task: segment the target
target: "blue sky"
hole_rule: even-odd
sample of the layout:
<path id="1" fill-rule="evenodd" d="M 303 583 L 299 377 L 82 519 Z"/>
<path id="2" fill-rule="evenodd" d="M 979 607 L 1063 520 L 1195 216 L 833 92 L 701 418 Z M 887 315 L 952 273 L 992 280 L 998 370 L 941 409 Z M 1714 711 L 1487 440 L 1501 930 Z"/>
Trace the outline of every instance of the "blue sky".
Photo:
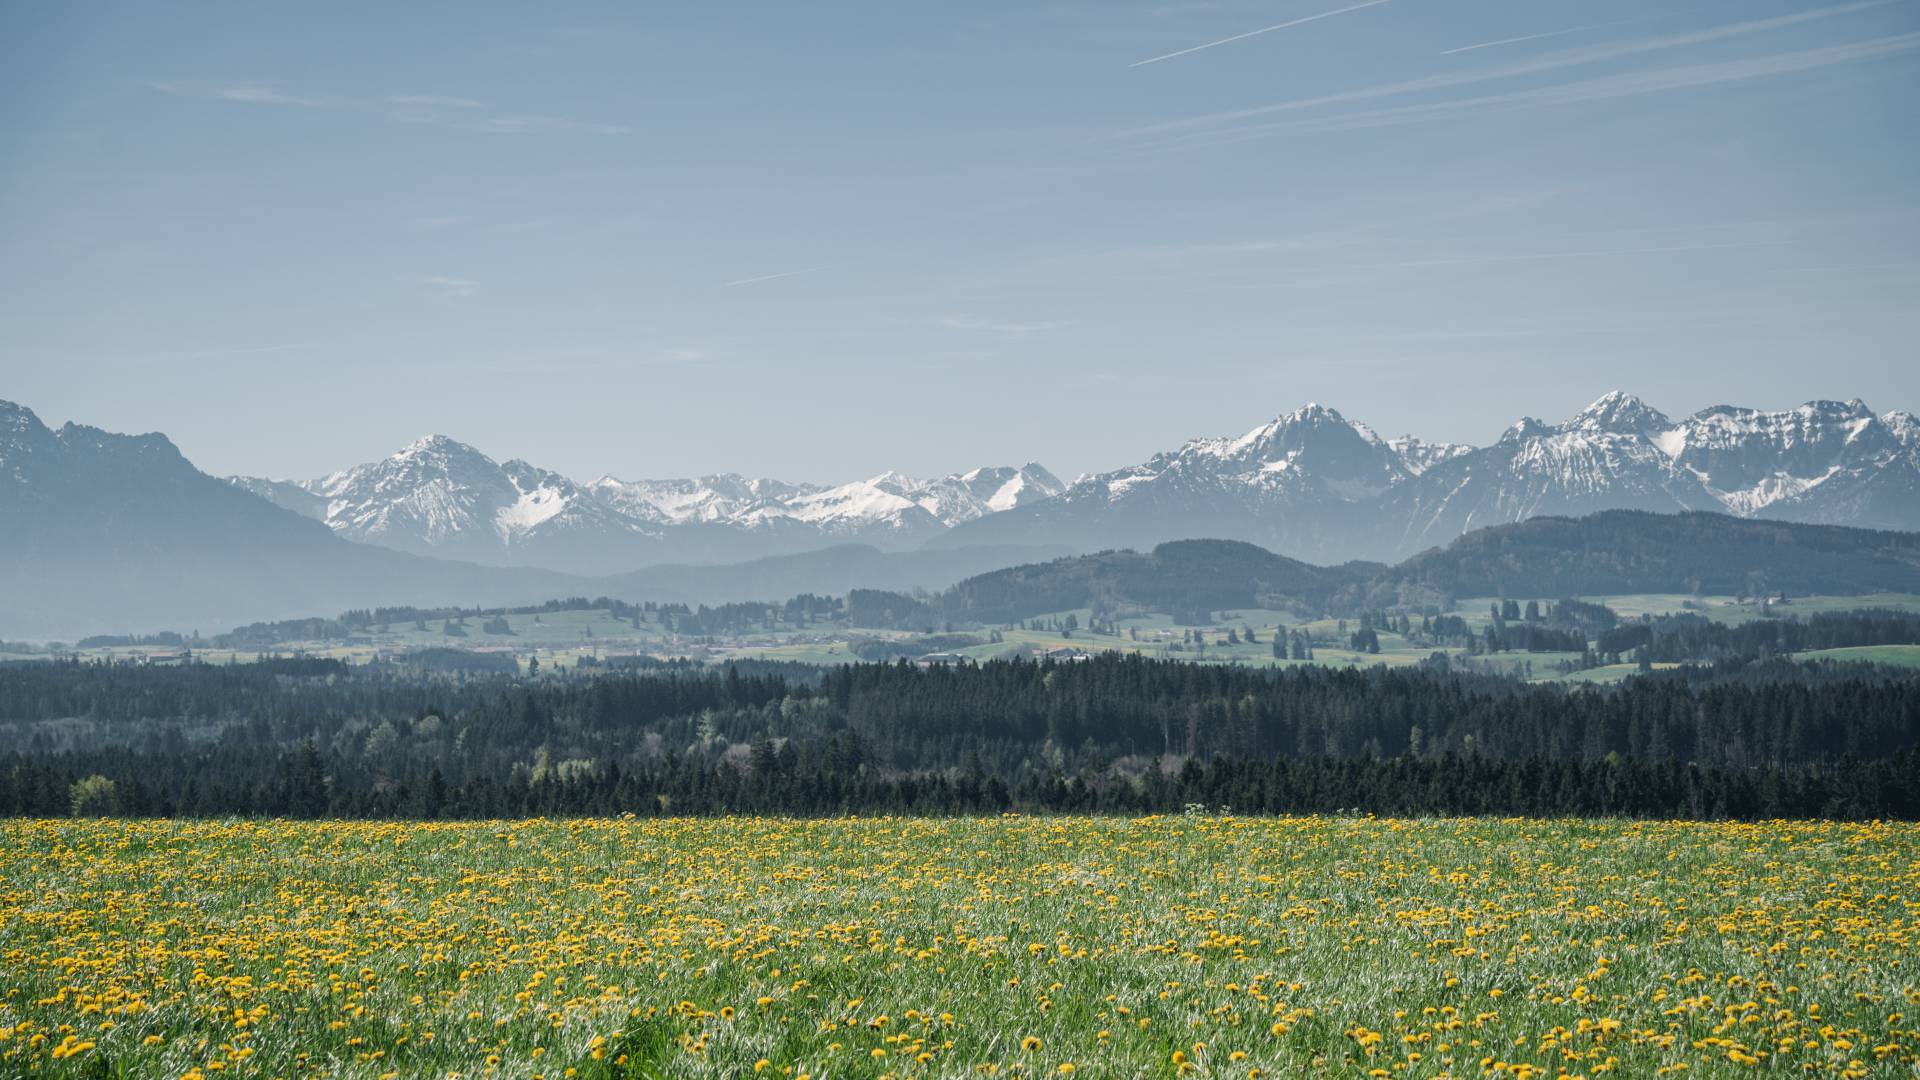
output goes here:
<path id="1" fill-rule="evenodd" d="M 1164 3 L 407 5 L 13 5 L 0 40 L 0 393 L 58 421 L 167 432 L 206 470 L 306 477 L 381 455 L 430 430 L 587 479 L 734 471 L 820 481 L 1038 458 L 1064 475 L 1129 463 L 1189 437 L 1241 431 L 1310 399 L 1388 432 L 1484 443 L 1523 413 L 1557 418 L 1620 386 L 1675 414 L 1722 402 L 1771 406 L 1857 395 L 1882 410 L 1920 404 L 1920 0 L 1844 3 L 1510 0 L 1170 0 Z"/>

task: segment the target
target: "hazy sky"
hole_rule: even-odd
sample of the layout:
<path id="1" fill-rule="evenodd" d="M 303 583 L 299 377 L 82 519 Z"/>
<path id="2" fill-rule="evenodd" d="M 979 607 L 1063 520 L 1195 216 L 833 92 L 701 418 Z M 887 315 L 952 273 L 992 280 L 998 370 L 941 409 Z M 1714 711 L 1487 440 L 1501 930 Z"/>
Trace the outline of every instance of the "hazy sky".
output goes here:
<path id="1" fill-rule="evenodd" d="M 378 457 L 431 430 L 573 475 L 666 476 L 725 470 L 820 481 L 1038 458 L 1064 475 L 1127 464 L 1190 437 L 1241 431 L 1309 399 L 1393 433 L 1484 443 L 1523 413 L 1558 419 L 1615 386 L 1678 414 L 1720 402 L 1769 406 L 1858 395 L 1880 410 L 1920 405 L 1920 0 L 1836 4 L 1670 0 L 1201 0 L 814 4 L 9 4 L 0 22 L 0 393 L 58 421 L 167 432 L 205 470 L 302 477 Z"/>

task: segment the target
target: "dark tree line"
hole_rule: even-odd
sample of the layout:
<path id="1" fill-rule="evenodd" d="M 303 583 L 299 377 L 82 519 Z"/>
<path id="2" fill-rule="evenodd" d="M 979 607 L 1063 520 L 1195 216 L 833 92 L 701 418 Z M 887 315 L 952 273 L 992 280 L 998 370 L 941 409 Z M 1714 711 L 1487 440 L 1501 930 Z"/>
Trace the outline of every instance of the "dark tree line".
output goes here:
<path id="1" fill-rule="evenodd" d="M 973 766 L 911 775 L 872 771 L 844 746 L 814 760 L 774 754 L 765 768 L 707 768 L 686 760 L 603 766 L 546 775 L 470 776 L 456 782 L 438 767 L 411 770 L 378 787 L 342 788 L 329 773 L 329 759 L 304 743 L 251 776 L 203 769 L 206 759 L 126 755 L 127 778 L 111 784 L 110 801 L 88 807 L 84 813 L 194 817 L 256 815 L 300 818 L 485 818 L 551 816 L 782 814 L 987 814 L 1012 810 L 1053 813 L 1168 813 L 1194 809 L 1245 814 L 1342 813 L 1722 819 L 1826 818 L 1855 820 L 1920 818 L 1920 753 L 1909 751 L 1884 761 L 1772 770 L 1735 769 L 1613 760 L 1597 762 L 1506 761 L 1450 755 L 1439 759 L 1188 759 L 1176 770 L 1123 775 L 1035 771 L 1011 786 Z M 114 766 L 109 754 L 78 768 L 60 759 L 0 763 L 0 815 L 61 816 L 74 810 L 73 785 Z M 191 776 L 178 788 L 151 778 L 155 771 Z"/>
<path id="2" fill-rule="evenodd" d="M 1400 813 L 1529 813 L 1667 816 L 1916 816 L 1920 678 L 1874 666 L 1737 663 L 1664 672 L 1608 689 L 1538 685 L 1431 664 L 1411 669 L 1255 669 L 1106 655 L 1070 663 L 1012 661 L 919 668 L 904 664 L 862 664 L 823 670 L 791 665 L 707 667 L 676 663 L 590 676 L 446 673 L 310 660 L 133 668 L 71 662 L 0 665 L 0 813 L 263 814 L 366 816 L 466 816 L 521 813 L 990 812 L 1002 809 L 1148 811 L 1206 802 L 1248 812 L 1351 809 Z"/>
<path id="3" fill-rule="evenodd" d="M 1716 661 L 1729 658 L 1849 647 L 1920 643 L 1920 613 L 1886 610 L 1862 610 L 1843 613 L 1817 613 L 1805 618 L 1762 618 L 1731 626 L 1696 614 L 1686 613 L 1623 624 L 1600 635 L 1595 643 L 1596 652 L 1617 657 L 1633 653 L 1653 662 Z"/>
<path id="4" fill-rule="evenodd" d="M 1845 595 L 1920 591 L 1920 533 L 1745 519 L 1703 512 L 1671 514 L 1615 509 L 1578 518 L 1544 516 L 1476 531 L 1382 571 L 1358 588 L 1369 606 L 1403 606 L 1475 596 L 1619 595 L 1647 593 L 1759 596 L 1771 593 Z"/>

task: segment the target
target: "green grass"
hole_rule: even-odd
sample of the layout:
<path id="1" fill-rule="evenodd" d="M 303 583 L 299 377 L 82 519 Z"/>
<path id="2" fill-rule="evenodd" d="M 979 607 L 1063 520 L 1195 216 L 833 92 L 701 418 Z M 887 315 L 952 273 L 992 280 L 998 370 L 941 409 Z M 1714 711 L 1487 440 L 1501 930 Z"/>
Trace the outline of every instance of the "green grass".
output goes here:
<path id="1" fill-rule="evenodd" d="M 1620 663 L 1576 671 L 1565 675 L 1555 674 L 1550 678 L 1555 681 L 1582 682 L 1600 684 L 1614 684 L 1642 673 L 1638 665 L 1633 663 Z M 1683 666 L 1676 663 L 1659 662 L 1652 665 L 1655 670 L 1668 670 Z M 1550 681 L 1545 678 L 1537 681 Z"/>
<path id="2" fill-rule="evenodd" d="M 509 616 L 511 635 L 486 634 L 480 618 L 468 617 L 465 636 L 445 636 L 441 621 L 430 621 L 424 631 L 409 621 L 376 629 L 371 644 L 349 645 L 339 641 L 286 642 L 272 649 L 196 650 L 198 658 L 213 663 L 248 662 L 261 653 L 339 658 L 351 663 L 365 663 L 380 653 L 432 647 L 515 651 L 524 667 L 528 656 L 538 656 L 543 666 L 568 668 L 585 656 L 637 653 L 664 658 L 691 657 L 708 660 L 751 658 L 819 664 L 847 663 L 856 658 L 849 647 L 854 638 L 912 639 L 917 634 L 828 623 L 724 638 L 710 644 L 668 634 L 658 622 L 646 621 L 639 627 L 592 609 Z M 957 650 L 977 660 L 1032 654 L 1065 646 L 1096 653 L 1111 650 L 1159 658 L 1263 666 L 1296 664 L 1271 657 L 1273 636 L 1304 629 L 1317 640 L 1314 663 L 1339 666 L 1404 666 L 1421 663 L 1438 650 L 1458 657 L 1458 651 L 1415 647 L 1392 633 L 1380 633 L 1381 653 L 1365 654 L 1344 648 L 1358 620 L 1304 619 L 1289 611 L 1250 609 L 1220 612 L 1211 627 L 1185 628 L 1161 613 L 1121 618 L 1118 636 L 1090 634 L 1091 611 L 1080 609 L 1051 617 L 1075 616 L 1082 628 L 1069 635 L 1049 631 L 999 628 L 1004 640 Z M 1737 623 L 1761 617 L 1754 605 L 1736 603 L 1732 597 L 1689 597 L 1676 593 L 1584 598 L 1606 604 L 1625 617 L 1691 610 L 1722 622 Z M 1877 594 L 1857 597 L 1802 597 L 1779 609 L 1790 617 L 1874 607 L 1920 612 L 1920 595 Z M 1608 668 L 1563 677 L 1551 669 L 1565 654 L 1512 654 L 1475 658 L 1476 665 L 1523 674 L 1529 660 L 1536 679 L 1568 677 L 1588 681 L 1610 681 L 1621 676 Z M 1491 597 L 1462 600 L 1453 612 L 1481 631 L 1490 621 Z M 160 649 L 118 647 L 83 650 L 88 659 L 138 657 Z M 1189 629 L 1204 630 L 1209 644 L 1204 650 L 1171 647 Z M 1251 626 L 1259 641 L 1230 646 L 1219 644 L 1229 627 L 1239 632 Z M 985 639 L 992 627 L 972 632 Z M 1898 653 L 1891 663 L 1909 662 Z"/>
<path id="3" fill-rule="evenodd" d="M 1845 661 L 1860 661 L 1908 667 L 1920 667 L 1920 645 L 1885 645 L 1877 646 L 1848 647 L 1808 651 L 1796 654 L 1798 659 Z"/>
<path id="4" fill-rule="evenodd" d="M 0 822 L 0 1073 L 11 1076 L 700 1077 L 795 1076 L 1362 1077 L 1665 1076 L 1912 1076 L 1919 1044 L 1920 948 L 1912 899 L 1920 886 L 1920 826 L 1774 822 L 1757 825 L 1196 816 L 1140 819 L 530 821 L 509 823 Z"/>

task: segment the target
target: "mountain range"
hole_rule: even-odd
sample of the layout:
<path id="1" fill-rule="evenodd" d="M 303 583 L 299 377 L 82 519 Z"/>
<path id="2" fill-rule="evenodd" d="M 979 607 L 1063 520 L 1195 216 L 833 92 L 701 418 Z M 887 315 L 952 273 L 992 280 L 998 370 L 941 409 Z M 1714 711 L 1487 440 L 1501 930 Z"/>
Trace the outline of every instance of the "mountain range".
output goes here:
<path id="1" fill-rule="evenodd" d="M 428 436 L 383 459 L 304 482 L 232 477 L 233 483 L 327 525 L 341 537 L 406 551 L 498 565 L 528 565 L 585 574 L 619 573 L 658 563 L 719 563 L 807 551 L 852 542 L 892 551 L 983 546 L 1090 551 L 1196 537 L 1236 538 L 1311 561 L 1397 560 L 1480 527 L 1545 515 L 1578 515 L 1612 509 L 1721 512 L 1741 517 L 1900 529 L 1920 529 L 1920 421 L 1907 412 L 1875 413 L 1860 401 L 1816 401 L 1778 412 L 1718 405 L 1677 421 L 1626 393 L 1614 391 L 1560 424 L 1523 417 L 1485 448 L 1379 434 L 1329 407 L 1310 404 L 1237 436 L 1197 439 L 1133 465 L 1063 483 L 1040 465 L 988 467 L 922 481 L 892 471 L 836 487 L 726 474 L 691 479 L 575 481 L 519 460 L 497 463 L 478 449 L 442 436 Z"/>
<path id="2" fill-rule="evenodd" d="M 834 487 L 723 474 L 686 479 L 628 481 L 607 475 L 583 484 L 520 460 L 498 463 L 471 445 L 431 434 L 385 458 L 304 482 L 233 476 L 229 482 L 324 524 L 344 538 L 406 551 L 495 565 L 533 565 L 582 574 L 612 574 L 660 563 L 715 563 L 795 553 L 855 542 L 891 551 L 907 550 L 963 522 L 1055 497 L 1065 486 L 1041 465 L 986 467 L 923 481 L 892 471 Z"/>
<path id="3" fill-rule="evenodd" d="M 1307 405 L 1238 436 L 1195 440 L 1138 464 L 1062 483 L 1040 465 L 988 467 L 922 481 L 891 472 L 836 487 L 725 475 L 679 480 L 572 479 L 519 460 L 498 463 L 471 445 L 430 435 L 383 459 L 303 483 L 202 474 L 162 434 L 120 435 L 72 423 L 50 430 L 26 407 L 0 401 L 0 633 L 29 636 L 235 623 L 375 604 L 508 603 L 596 593 L 699 603 L 861 587 L 940 589 L 985 570 L 1040 558 L 1205 538 L 1243 541 L 1307 563 L 1396 562 L 1475 530 L 1543 516 L 1574 517 L 1607 510 L 1702 511 L 1750 519 L 1920 531 L 1920 421 L 1907 412 L 1876 413 L 1860 402 L 1816 401 L 1778 412 L 1718 405 L 1677 421 L 1625 393 L 1610 394 L 1558 425 L 1524 418 L 1485 448 L 1382 436 L 1326 406 Z"/>
<path id="4" fill-rule="evenodd" d="M 1201 536 L 1245 541 L 1318 564 L 1356 559 L 1398 560 L 1480 528 L 1544 515 L 1577 516 L 1608 510 L 1707 511 L 1748 518 L 1906 530 L 1920 529 L 1920 422 L 1908 412 L 1875 413 L 1860 401 L 1815 401 L 1780 412 L 1716 405 L 1677 422 L 1633 396 L 1615 391 L 1558 425 L 1522 418 L 1486 448 L 1427 443 L 1410 437 L 1390 440 L 1324 406 L 1308 405 L 1239 436 L 1196 440 L 1134 466 L 1081 478 L 1056 498 L 958 526 L 932 541 L 937 545 L 1049 543 L 1081 551 L 1112 547 L 1149 548 L 1164 541 Z"/>

